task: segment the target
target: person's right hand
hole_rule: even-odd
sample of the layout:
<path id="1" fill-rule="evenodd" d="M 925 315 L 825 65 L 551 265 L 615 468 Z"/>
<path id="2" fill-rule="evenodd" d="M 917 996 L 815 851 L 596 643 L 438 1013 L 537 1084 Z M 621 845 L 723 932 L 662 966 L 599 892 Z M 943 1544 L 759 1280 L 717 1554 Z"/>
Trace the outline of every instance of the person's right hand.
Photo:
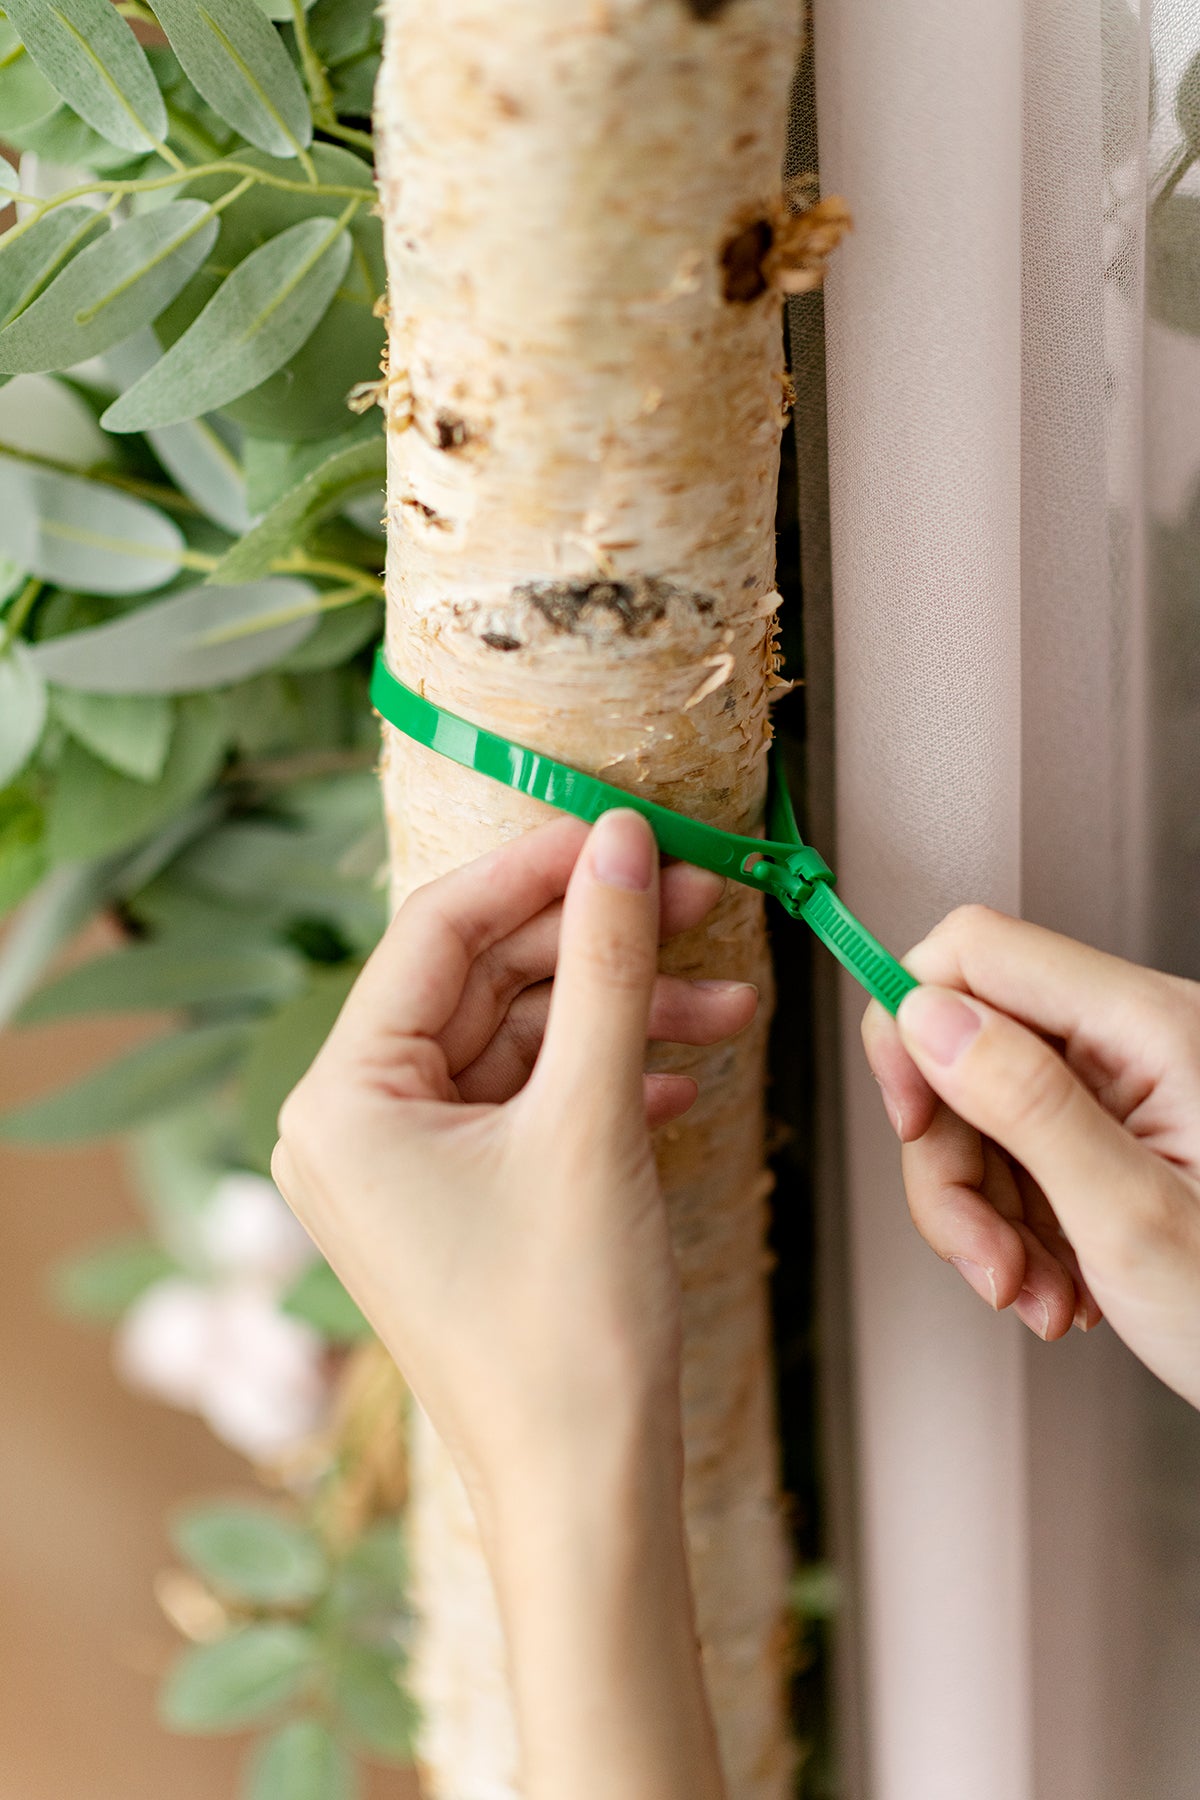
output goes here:
<path id="1" fill-rule="evenodd" d="M 1174 1390 L 1200 1407 L 1200 986 L 1122 961 L 1030 924 L 973 905 L 954 912 L 904 960 L 923 985 L 906 997 L 894 1021 L 874 1002 L 862 1022 L 867 1056 L 902 1144 L 904 1177 L 912 1218 L 926 1241 L 996 1309 L 1010 1306 L 1042 1339 L 1062 1338 L 1074 1322 L 1086 1329 L 1104 1315 L 1137 1356 Z"/>

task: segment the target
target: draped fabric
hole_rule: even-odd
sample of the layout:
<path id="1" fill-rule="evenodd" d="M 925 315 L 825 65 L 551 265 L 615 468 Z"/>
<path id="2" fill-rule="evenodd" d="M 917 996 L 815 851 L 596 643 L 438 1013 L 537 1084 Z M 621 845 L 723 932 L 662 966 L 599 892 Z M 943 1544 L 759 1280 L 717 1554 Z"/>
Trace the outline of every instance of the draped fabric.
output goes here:
<path id="1" fill-rule="evenodd" d="M 824 294 L 792 306 L 813 760 L 812 836 L 835 844 L 842 891 L 888 942 L 905 949 L 959 901 L 982 899 L 1114 950 L 1200 977 L 1200 165 L 1200 0 L 821 0 L 813 0 L 812 68 L 798 81 L 791 160 L 848 201 L 857 229 L 837 257 Z M 860 996 L 842 989 L 844 1202 L 826 1193 L 827 1270 L 843 1228 L 850 1366 L 831 1409 L 833 1443 L 848 1416 L 855 1449 L 856 1649 L 842 1671 L 849 1693 L 851 1792 L 875 1800 L 1184 1800 L 1200 1791 L 1200 1420 L 1156 1385 L 1106 1331 L 1042 1347 L 1011 1318 L 993 1319 L 917 1239 L 906 1216 L 895 1145 L 857 1043 Z M 837 1345 L 838 1298 L 827 1294 L 827 1337 Z"/>

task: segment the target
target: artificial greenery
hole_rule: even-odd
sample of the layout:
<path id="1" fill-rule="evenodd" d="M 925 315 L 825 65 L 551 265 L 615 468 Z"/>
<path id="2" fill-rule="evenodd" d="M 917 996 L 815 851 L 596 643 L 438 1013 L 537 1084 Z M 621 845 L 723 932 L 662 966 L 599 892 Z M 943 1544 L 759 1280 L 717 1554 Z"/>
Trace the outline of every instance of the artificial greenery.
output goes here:
<path id="1" fill-rule="evenodd" d="M 3 1114 L 0 1134 L 45 1143 L 129 1131 L 146 1201 L 145 1233 L 90 1250 L 56 1272 L 57 1298 L 82 1318 L 115 1325 L 157 1284 L 211 1279 L 197 1224 L 222 1170 L 267 1170 L 278 1102 L 312 1055 L 384 921 L 384 855 L 365 658 L 381 627 L 384 430 L 371 400 L 383 353 L 383 251 L 374 195 L 369 114 L 381 35 L 372 0 L 6 0 L 0 16 L 0 126 L 13 160 L 0 163 L 0 197 L 17 207 L 0 239 L 0 913 L 17 910 L 0 955 L 0 1017 L 27 1028 L 82 1013 L 160 1010 L 178 1023 L 84 1080 Z M 408 1760 L 414 1713 L 401 1684 L 408 1642 L 397 1461 L 380 1466 L 382 1392 L 394 1416 L 401 1401 L 359 1312 L 320 1262 L 294 1279 L 280 1309 L 317 1332 L 343 1376 L 329 1434 L 269 1508 L 206 1506 L 173 1522 L 178 1569 L 163 1604 L 192 1641 L 166 1680 L 162 1719 L 180 1732 L 264 1729 L 245 1771 L 248 1800 L 345 1800 L 357 1790 L 356 1757 Z M 120 923 L 120 946 L 52 978 L 59 948 L 97 913 Z"/>

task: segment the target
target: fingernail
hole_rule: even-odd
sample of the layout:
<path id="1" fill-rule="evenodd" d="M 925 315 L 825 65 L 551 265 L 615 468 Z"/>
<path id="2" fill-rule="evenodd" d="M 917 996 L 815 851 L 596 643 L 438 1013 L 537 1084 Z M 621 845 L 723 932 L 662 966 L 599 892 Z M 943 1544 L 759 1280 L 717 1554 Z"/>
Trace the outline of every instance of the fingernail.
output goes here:
<path id="1" fill-rule="evenodd" d="M 1085 1333 L 1090 1329 L 1087 1301 L 1079 1300 L 1073 1318 L 1073 1325 Z"/>
<path id="2" fill-rule="evenodd" d="M 982 1016 L 973 1006 L 951 992 L 919 986 L 910 992 L 902 1002 L 897 1018 L 902 1034 L 933 1061 L 943 1066 L 950 1066 L 963 1054 L 982 1026 Z"/>
<path id="3" fill-rule="evenodd" d="M 631 891 L 646 891 L 651 885 L 656 848 L 652 830 L 639 814 L 627 809 L 616 809 L 604 813 L 593 827 L 590 845 L 591 868 L 596 878 L 603 885 Z"/>
<path id="4" fill-rule="evenodd" d="M 994 1311 L 997 1307 L 997 1287 L 993 1270 L 963 1258 L 951 1257 L 951 1263 L 972 1288 Z"/>
<path id="5" fill-rule="evenodd" d="M 714 978 L 712 979 L 697 979 L 691 983 L 694 988 L 705 992 L 722 993 L 749 992 L 757 996 L 759 990 L 755 984 L 739 980 Z"/>
<path id="6" fill-rule="evenodd" d="M 1046 1302 L 1029 1288 L 1023 1288 L 1014 1304 L 1014 1310 L 1019 1318 L 1044 1342 L 1047 1338 L 1049 1327 L 1049 1311 Z"/>
<path id="7" fill-rule="evenodd" d="M 871 1072 L 876 1082 L 889 1120 L 896 1135 L 903 1143 L 904 1139 L 904 1121 L 902 1111 L 879 1076 Z"/>

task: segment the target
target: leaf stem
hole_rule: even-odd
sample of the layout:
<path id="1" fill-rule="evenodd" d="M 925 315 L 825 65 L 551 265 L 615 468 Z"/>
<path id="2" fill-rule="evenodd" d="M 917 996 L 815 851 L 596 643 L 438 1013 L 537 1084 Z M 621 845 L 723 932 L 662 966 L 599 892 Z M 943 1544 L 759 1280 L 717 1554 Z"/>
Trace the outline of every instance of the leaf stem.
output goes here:
<path id="1" fill-rule="evenodd" d="M 315 50 L 308 29 L 304 0 L 291 0 L 293 26 L 305 81 L 316 122 L 322 129 L 328 129 L 330 121 L 337 122 L 332 93 L 327 77 L 325 68 Z"/>
<path id="2" fill-rule="evenodd" d="M 78 465 L 0 441 L 0 456 L 71 477 L 80 478 L 116 488 L 166 508 L 202 517 L 202 508 L 174 488 L 114 471 Z"/>

